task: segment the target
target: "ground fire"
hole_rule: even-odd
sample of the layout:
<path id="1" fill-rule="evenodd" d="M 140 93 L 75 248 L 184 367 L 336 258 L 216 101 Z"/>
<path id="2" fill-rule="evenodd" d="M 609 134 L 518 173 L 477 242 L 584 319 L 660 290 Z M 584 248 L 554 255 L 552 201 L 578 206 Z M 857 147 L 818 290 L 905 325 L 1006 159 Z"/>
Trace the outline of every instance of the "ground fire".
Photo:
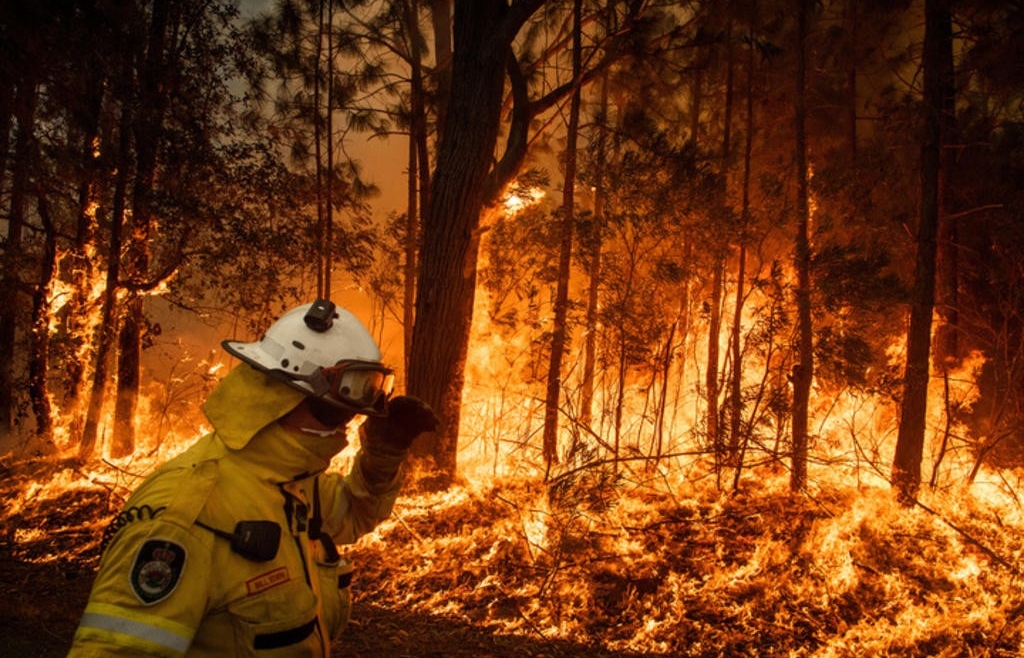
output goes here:
<path id="1" fill-rule="evenodd" d="M 347 551 L 356 564 L 354 623 L 335 647 L 341 655 L 644 656 L 1012 656 L 1024 646 L 1020 562 L 1024 547 L 1018 477 L 1013 471 L 983 469 L 966 482 L 974 461 L 953 450 L 943 461 L 937 486 L 928 488 L 913 508 L 898 505 L 884 479 L 892 442 L 891 405 L 857 395 L 837 396 L 821 406 L 808 488 L 796 494 L 789 490 L 786 463 L 764 447 L 750 447 L 739 479 L 716 476 L 713 456 L 696 441 L 677 440 L 655 461 L 638 448 L 614 457 L 583 439 L 545 479 L 527 441 L 517 446 L 515 436 L 494 426 L 500 381 L 479 358 L 467 395 L 480 416 L 467 418 L 462 482 L 443 493 L 417 488 L 415 476 L 389 521 Z M 0 612 L 14 655 L 60 656 L 77 622 L 98 558 L 101 536 L 129 490 L 155 463 L 189 443 L 180 436 L 142 456 L 87 465 L 60 456 L 4 462 L 3 556 L 4 581 Z M 949 378 L 961 383 L 950 399 L 969 400 L 975 387 L 963 373 Z M 491 335 L 490 349 L 504 354 L 520 347 L 497 344 Z M 348 450 L 337 458 L 338 467 L 352 457 Z"/>

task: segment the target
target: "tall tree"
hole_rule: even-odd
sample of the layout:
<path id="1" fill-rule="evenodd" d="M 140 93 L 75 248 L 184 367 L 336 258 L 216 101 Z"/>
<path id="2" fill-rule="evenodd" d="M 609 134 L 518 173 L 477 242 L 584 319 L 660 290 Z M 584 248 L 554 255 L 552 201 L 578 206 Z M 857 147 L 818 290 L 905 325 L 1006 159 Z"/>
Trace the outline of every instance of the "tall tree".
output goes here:
<path id="1" fill-rule="evenodd" d="M 142 64 L 138 79 L 138 116 L 132 127 L 136 166 L 136 172 L 131 195 L 131 215 L 125 249 L 125 278 L 132 284 L 126 286 L 125 299 L 121 307 L 117 355 L 117 380 L 113 429 L 111 440 L 111 455 L 119 458 L 131 454 L 135 447 L 135 420 L 141 375 L 142 336 L 145 324 L 144 309 L 144 290 L 150 274 L 150 242 L 155 221 L 154 199 L 159 151 L 168 96 L 172 87 L 171 73 L 177 68 L 172 55 L 179 49 L 168 36 L 179 29 L 180 6 L 164 0 L 155 0 L 151 9 L 143 56 L 138 57 Z"/>
<path id="2" fill-rule="evenodd" d="M 558 452 L 559 403 L 562 386 L 562 364 L 569 337 L 568 330 L 569 283 L 573 246 L 573 227 L 576 220 L 575 199 L 577 160 L 577 146 L 579 129 L 581 96 L 580 87 L 582 64 L 582 0 L 574 0 L 572 27 L 572 65 L 574 88 L 570 103 L 565 152 L 563 160 L 564 168 L 563 196 L 559 220 L 559 253 L 551 344 L 545 402 L 543 441 L 543 457 L 547 469 L 559 461 Z"/>
<path id="3" fill-rule="evenodd" d="M 797 66 L 795 102 L 795 154 L 797 190 L 794 262 L 797 278 L 795 293 L 797 316 L 797 352 L 792 374 L 793 397 L 792 402 L 792 453 L 790 486 L 793 491 L 800 491 L 806 485 L 808 452 L 808 421 L 810 392 L 814 373 L 810 270 L 811 264 L 809 186 L 806 127 L 807 103 L 807 43 L 809 16 L 809 0 L 797 0 Z"/>
<path id="4" fill-rule="evenodd" d="M 587 295 L 583 360 L 579 421 L 584 427 L 589 427 L 592 420 L 594 398 L 597 355 L 598 321 L 602 264 L 602 253 L 606 177 L 609 99 L 608 92 L 609 84 L 608 75 L 605 71 L 600 80 L 599 101 L 594 139 L 593 194 L 593 207 L 588 229 L 581 239 L 587 250 Z"/>
<path id="5" fill-rule="evenodd" d="M 27 269 L 23 244 L 28 200 L 32 192 L 31 186 L 36 148 L 35 120 L 39 101 L 39 85 L 43 78 L 42 66 L 45 61 L 45 40 L 30 38 L 33 33 L 44 33 L 46 5 L 21 3 L 8 3 L 1 14 L 0 37 L 7 66 L 3 67 L 3 96 L 9 101 L 4 118 L 7 128 L 15 128 L 7 209 L 7 221 L 1 277 L 0 300 L 5 312 L 0 315 L 0 425 L 7 430 L 15 426 L 18 383 L 18 365 L 22 360 L 17 357 L 18 325 L 25 320 L 23 295 L 31 283 L 23 278 Z M 3 137 L 6 144 L 9 135 L 6 130 Z"/>
<path id="6" fill-rule="evenodd" d="M 443 478 L 449 482 L 455 477 L 462 388 L 475 289 L 479 218 L 484 205 L 492 200 L 520 163 L 525 151 L 525 135 L 510 137 L 511 149 L 492 174 L 491 163 L 497 141 L 506 68 L 510 73 L 516 90 L 522 85 L 510 47 L 523 24 L 544 4 L 543 0 L 456 0 L 453 21 L 454 48 L 452 63 L 452 89 L 432 183 L 431 204 L 425 218 L 421 270 L 417 296 L 408 389 L 428 402 L 437 412 L 442 423 L 436 437 L 428 437 L 413 448 L 419 456 L 432 456 Z M 527 113 L 524 86 L 516 94 L 516 112 Z"/>
<path id="7" fill-rule="evenodd" d="M 907 341 L 903 396 L 900 407 L 900 421 L 891 474 L 891 478 L 898 500 L 904 505 L 913 505 L 921 483 L 921 464 L 924 446 L 930 362 L 931 331 L 936 281 L 936 265 L 940 191 L 942 187 L 941 154 L 944 139 L 941 114 L 947 106 L 944 97 L 952 91 L 952 37 L 951 0 L 925 0 L 925 29 L 922 65 L 924 73 L 924 89 L 922 109 L 924 130 L 920 163 L 920 214 L 916 238 L 917 248 Z"/>

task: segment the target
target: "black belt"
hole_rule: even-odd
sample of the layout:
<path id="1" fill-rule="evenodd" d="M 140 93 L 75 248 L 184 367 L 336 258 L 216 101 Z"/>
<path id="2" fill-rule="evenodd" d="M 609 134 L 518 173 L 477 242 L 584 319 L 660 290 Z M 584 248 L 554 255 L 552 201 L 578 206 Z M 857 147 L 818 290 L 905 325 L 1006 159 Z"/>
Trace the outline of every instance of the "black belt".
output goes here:
<path id="1" fill-rule="evenodd" d="M 254 648 L 258 650 L 274 649 L 289 646 L 300 642 L 304 640 L 312 634 L 316 626 L 316 618 L 299 627 L 291 629 L 270 633 L 257 635 L 254 639 Z"/>

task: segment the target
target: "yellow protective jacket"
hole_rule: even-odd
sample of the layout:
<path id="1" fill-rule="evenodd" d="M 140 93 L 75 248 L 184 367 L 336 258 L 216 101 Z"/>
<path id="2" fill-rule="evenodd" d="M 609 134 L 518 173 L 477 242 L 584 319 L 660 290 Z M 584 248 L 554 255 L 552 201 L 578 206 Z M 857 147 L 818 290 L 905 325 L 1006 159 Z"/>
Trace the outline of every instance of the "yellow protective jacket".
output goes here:
<path id="1" fill-rule="evenodd" d="M 344 437 L 296 436 L 275 422 L 302 400 L 302 394 L 242 364 L 225 377 L 203 407 L 215 430 L 150 475 L 133 493 L 108 533 L 109 540 L 68 658 L 121 656 L 200 657 L 282 657 L 329 656 L 331 641 L 348 622 L 350 565 L 338 556 L 332 540 L 317 540 L 317 525 L 337 543 L 352 543 L 389 515 L 400 485 L 398 471 L 403 455 L 361 449 L 348 476 L 324 472 L 332 456 L 345 447 Z M 274 525 L 281 531 L 274 551 Z"/>

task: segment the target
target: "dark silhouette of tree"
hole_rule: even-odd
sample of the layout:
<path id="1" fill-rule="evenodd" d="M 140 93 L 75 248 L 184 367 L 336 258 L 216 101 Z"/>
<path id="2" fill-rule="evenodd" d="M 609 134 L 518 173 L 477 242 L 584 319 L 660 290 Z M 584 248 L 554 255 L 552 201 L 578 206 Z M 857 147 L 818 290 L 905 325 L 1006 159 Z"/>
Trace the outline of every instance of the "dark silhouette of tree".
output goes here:
<path id="1" fill-rule="evenodd" d="M 905 505 L 912 505 L 920 487 L 926 423 L 927 399 L 931 365 L 930 358 L 931 332 L 936 280 L 937 239 L 939 220 L 941 180 L 941 152 L 944 138 L 942 112 L 948 107 L 944 97 L 951 93 L 952 68 L 952 25 L 949 0 L 925 0 L 925 32 L 922 64 L 924 79 L 924 131 L 921 149 L 920 182 L 920 214 L 916 236 L 917 249 L 909 326 L 907 332 L 907 349 L 899 429 L 891 476 L 898 500 Z"/>
<path id="2" fill-rule="evenodd" d="M 808 420 L 810 392 L 814 374 L 814 343 L 811 313 L 811 287 L 810 272 L 811 264 L 809 186 L 806 127 L 807 79 L 807 44 L 810 6 L 806 0 L 797 0 L 797 67 L 795 99 L 795 176 L 797 183 L 796 214 L 796 228 L 794 242 L 794 266 L 797 278 L 795 297 L 797 316 L 797 336 L 796 359 L 792 372 L 793 397 L 792 408 L 792 454 L 790 488 L 796 492 L 806 485 L 808 452 Z"/>

